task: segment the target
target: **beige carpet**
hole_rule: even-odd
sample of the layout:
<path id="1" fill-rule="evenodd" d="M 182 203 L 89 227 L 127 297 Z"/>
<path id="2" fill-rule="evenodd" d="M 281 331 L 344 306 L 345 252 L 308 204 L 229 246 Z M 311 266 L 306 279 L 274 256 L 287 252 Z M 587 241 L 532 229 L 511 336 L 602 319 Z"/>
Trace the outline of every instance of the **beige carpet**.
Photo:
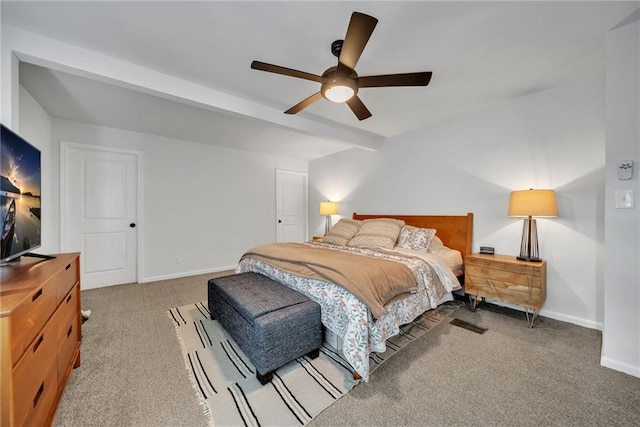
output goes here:
<path id="1" fill-rule="evenodd" d="M 479 335 L 443 321 L 376 369 L 369 382 L 360 384 L 312 420 L 308 427 L 353 426 L 497 426 L 633 426 L 640 420 L 640 379 L 600 366 L 601 332 L 539 316 L 533 329 L 528 328 L 523 313 L 481 303 L 476 313 L 461 307 L 453 316 L 487 328 L 487 333 Z M 207 426 L 209 422 L 197 400 L 184 367 L 182 351 L 173 326 L 167 317 L 167 308 L 186 305 L 207 299 L 207 282 L 215 273 L 149 283 L 121 285 L 82 291 L 82 306 L 94 312 L 82 328 L 82 365 L 72 373 L 56 415 L 55 427 L 146 427 Z"/>

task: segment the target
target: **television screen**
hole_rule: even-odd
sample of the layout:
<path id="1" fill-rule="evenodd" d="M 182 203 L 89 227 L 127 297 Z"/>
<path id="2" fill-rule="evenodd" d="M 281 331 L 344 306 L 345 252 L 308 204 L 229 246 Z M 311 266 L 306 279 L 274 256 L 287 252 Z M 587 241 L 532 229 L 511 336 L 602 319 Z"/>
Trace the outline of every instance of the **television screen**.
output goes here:
<path id="1" fill-rule="evenodd" d="M 2 234 L 0 262 L 4 262 L 17 258 L 41 245 L 41 160 L 40 151 L 3 125 L 1 126 L 0 162 L 0 198 L 2 225 Z"/>

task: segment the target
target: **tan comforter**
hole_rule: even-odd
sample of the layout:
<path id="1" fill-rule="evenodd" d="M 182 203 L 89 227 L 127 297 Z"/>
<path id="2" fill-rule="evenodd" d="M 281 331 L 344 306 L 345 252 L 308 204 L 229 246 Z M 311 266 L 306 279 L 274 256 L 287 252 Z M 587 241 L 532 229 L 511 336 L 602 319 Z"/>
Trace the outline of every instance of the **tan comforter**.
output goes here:
<path id="1" fill-rule="evenodd" d="M 417 291 L 417 283 L 415 277 L 410 268 L 400 262 L 338 251 L 326 248 L 312 246 L 300 243 L 278 243 L 259 246 L 245 253 L 242 258 L 251 257 L 298 276 L 333 282 L 348 290 L 368 307 L 375 318 L 379 318 L 383 312 L 385 304 L 400 294 Z"/>

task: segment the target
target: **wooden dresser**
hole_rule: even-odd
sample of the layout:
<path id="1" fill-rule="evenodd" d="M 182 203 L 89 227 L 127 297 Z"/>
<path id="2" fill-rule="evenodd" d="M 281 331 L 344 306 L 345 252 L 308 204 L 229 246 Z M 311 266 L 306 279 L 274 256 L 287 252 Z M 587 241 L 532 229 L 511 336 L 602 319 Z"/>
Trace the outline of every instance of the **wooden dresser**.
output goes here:
<path id="1" fill-rule="evenodd" d="M 533 311 L 529 326 L 532 327 L 536 316 L 546 299 L 546 261 L 538 262 L 530 262 L 518 260 L 513 256 L 472 254 L 465 258 L 465 293 L 470 295 L 472 309 L 475 309 L 478 297 L 493 299 L 525 307 L 525 311 L 529 320 L 529 310 Z"/>
<path id="2" fill-rule="evenodd" d="M 0 426 L 43 426 L 52 424 L 59 401 L 72 368 L 80 366 L 81 319 L 79 253 L 57 254 L 55 259 L 46 260 L 22 257 L 19 261 L 11 262 L 0 267 L 0 383 L 1 389 Z"/>

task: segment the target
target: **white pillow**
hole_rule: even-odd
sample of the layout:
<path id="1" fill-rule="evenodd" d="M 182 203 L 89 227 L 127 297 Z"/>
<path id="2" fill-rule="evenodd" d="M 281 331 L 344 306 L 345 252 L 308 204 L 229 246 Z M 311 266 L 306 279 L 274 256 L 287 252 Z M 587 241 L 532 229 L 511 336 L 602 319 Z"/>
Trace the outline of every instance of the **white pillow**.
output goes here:
<path id="1" fill-rule="evenodd" d="M 446 248 L 441 239 L 436 235 L 434 235 L 430 243 L 428 248 L 428 252 L 435 253 L 441 249 Z"/>

